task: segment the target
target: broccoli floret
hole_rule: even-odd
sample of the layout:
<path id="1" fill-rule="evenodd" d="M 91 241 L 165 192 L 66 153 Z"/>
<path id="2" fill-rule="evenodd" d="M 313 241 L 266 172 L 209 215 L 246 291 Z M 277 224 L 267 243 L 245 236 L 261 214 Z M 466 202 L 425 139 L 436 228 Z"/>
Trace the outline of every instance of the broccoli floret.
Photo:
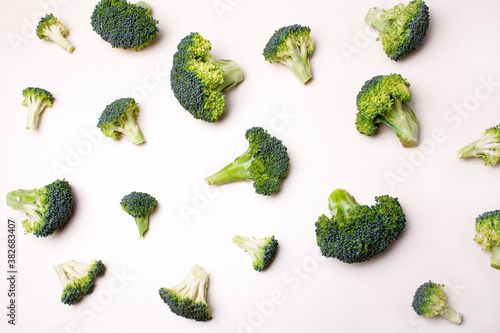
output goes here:
<path id="1" fill-rule="evenodd" d="M 50 107 L 53 105 L 54 99 L 53 95 L 48 91 L 41 88 L 29 87 L 24 89 L 22 93 L 24 98 L 22 105 L 28 108 L 27 118 L 26 129 L 36 129 L 38 125 L 40 115 L 45 109 Z"/>
<path id="2" fill-rule="evenodd" d="M 290 68 L 299 80 L 304 84 L 313 77 L 309 59 L 313 52 L 314 48 L 314 42 L 310 35 L 310 28 L 296 24 L 280 28 L 275 32 L 266 45 L 264 49 L 263 54 L 266 60 L 272 63 L 276 61 Z"/>
<path id="3" fill-rule="evenodd" d="M 131 142 L 135 144 L 140 144 L 146 141 L 136 121 L 139 113 L 138 105 L 133 98 L 121 98 L 106 106 L 100 117 L 97 125 L 101 130 L 105 136 L 109 137 L 116 141 L 120 136 L 122 134 Z"/>
<path id="4" fill-rule="evenodd" d="M 238 64 L 231 60 L 217 60 L 213 58 L 210 52 L 212 47 L 210 42 L 202 37 L 199 33 L 195 32 L 183 38 L 177 47 L 177 51 L 174 55 L 173 60 L 173 66 L 171 72 L 171 88 L 175 96 L 183 108 L 190 112 L 197 119 L 201 119 L 208 122 L 213 122 L 217 121 L 226 108 L 226 101 L 223 91 L 228 90 L 243 80 L 243 74 Z"/>
<path id="5" fill-rule="evenodd" d="M 278 247 L 278 242 L 274 236 L 270 236 L 259 239 L 246 237 L 244 236 L 236 235 L 232 238 L 232 242 L 250 254 L 254 270 L 261 272 L 269 267 L 273 260 L 276 254 Z"/>
<path id="6" fill-rule="evenodd" d="M 357 96 L 357 107 L 358 111 L 356 121 L 357 130 L 361 133 L 370 136 L 377 134 L 379 123 L 383 123 L 390 127 L 397 135 L 403 147 L 408 148 L 414 147 L 418 145 L 418 120 L 415 114 L 407 104 L 410 102 L 412 95 L 409 89 L 410 84 L 398 74 L 376 76 L 365 82 Z"/>
<path id="7" fill-rule="evenodd" d="M 68 182 L 64 180 L 57 180 L 52 183 L 41 188 L 37 188 L 29 190 L 20 190 L 9 192 L 6 197 L 7 205 L 16 210 L 21 211 L 27 214 L 28 218 L 22 222 L 26 234 L 31 232 L 37 237 L 45 237 L 50 235 L 56 230 L 62 227 L 69 218 L 72 213 L 74 203 L 72 191 Z"/>
<path id="8" fill-rule="evenodd" d="M 102 39 L 110 43 L 113 48 L 132 49 L 137 51 L 141 50 L 150 44 L 156 39 L 158 30 L 158 21 L 153 18 L 151 14 L 151 7 L 143 1 L 133 4 L 129 3 L 125 0 L 101 0 L 96 6 L 91 17 L 91 24 L 94 31 L 102 37 Z"/>
<path id="9" fill-rule="evenodd" d="M 245 136 L 249 143 L 248 149 L 241 155 L 221 170 L 210 176 L 204 180 L 210 185 L 217 185 L 237 181 L 253 181 L 253 185 L 256 193 L 264 195 L 272 195 L 278 191 L 282 180 L 286 178 L 289 168 L 289 157 L 286 148 L 281 141 L 267 133 L 267 131 L 260 127 L 252 127 L 246 131 Z"/>
<path id="10" fill-rule="evenodd" d="M 140 235 L 140 239 L 148 228 L 149 224 L 149 214 L 154 210 L 157 205 L 157 200 L 149 194 L 140 192 L 132 192 L 129 194 L 124 196 L 121 201 L 121 206 L 123 210 L 133 217 L 138 227 Z"/>
<path id="11" fill-rule="evenodd" d="M 161 298 L 168 306 L 172 312 L 180 316 L 198 321 L 208 321 L 212 318 L 209 312 L 207 301 L 207 293 L 209 280 L 207 275 L 198 265 L 194 265 L 184 279 L 178 284 L 172 288 L 159 288 L 159 294 Z"/>
<path id="12" fill-rule="evenodd" d="M 41 18 L 36 29 L 36 35 L 41 39 L 50 40 L 56 43 L 61 47 L 71 53 L 74 51 L 74 46 L 69 43 L 65 38 L 68 34 L 68 29 L 52 14 L 47 14 L 46 16 Z"/>
<path id="13" fill-rule="evenodd" d="M 379 31 L 379 38 L 376 40 L 381 40 L 385 52 L 391 59 L 396 61 L 401 59 L 416 50 L 421 44 L 426 34 L 429 24 L 429 9 L 423 0 L 414 0 L 407 5 L 399 4 L 388 10 L 376 8 L 371 8 L 365 18 L 365 22 Z"/>
<path id="14" fill-rule="evenodd" d="M 441 289 L 442 285 L 430 281 L 421 285 L 416 291 L 413 299 L 412 306 L 416 313 L 428 317 L 433 317 L 439 315 L 445 318 L 455 324 L 460 324 L 462 321 L 462 314 L 458 313 L 451 309 L 447 303 L 447 298 L 445 294 Z"/>
<path id="15" fill-rule="evenodd" d="M 466 158 L 475 157 L 483 159 L 485 165 L 489 165 L 494 166 L 499 162 L 500 158 L 500 125 L 497 125 L 486 130 L 482 133 L 478 140 L 476 140 L 462 148 L 458 150 L 458 157 L 462 159 Z"/>
<path id="16" fill-rule="evenodd" d="M 61 301 L 65 304 L 72 305 L 76 303 L 84 296 L 89 294 L 93 291 L 96 279 L 103 274 L 105 269 L 104 266 L 100 260 L 95 260 L 90 263 L 83 263 L 72 260 L 53 266 L 60 280 L 63 290 L 61 297 Z"/>
<path id="17" fill-rule="evenodd" d="M 477 217 L 475 222 L 476 234 L 474 240 L 479 244 L 483 245 L 483 250 L 492 251 L 491 266 L 497 269 L 500 269 L 500 210 L 496 210 L 494 211 L 486 212 Z"/>
<path id="18" fill-rule="evenodd" d="M 329 209 L 333 218 L 322 215 L 315 224 L 316 228 L 317 243 L 323 256 L 336 258 L 345 263 L 355 263 L 367 261 L 387 250 L 393 241 L 399 238 L 405 227 L 406 219 L 398 199 L 386 195 L 375 197 L 376 205 L 370 206 L 358 204 L 348 192 L 342 189 L 337 189 L 329 196 Z"/>

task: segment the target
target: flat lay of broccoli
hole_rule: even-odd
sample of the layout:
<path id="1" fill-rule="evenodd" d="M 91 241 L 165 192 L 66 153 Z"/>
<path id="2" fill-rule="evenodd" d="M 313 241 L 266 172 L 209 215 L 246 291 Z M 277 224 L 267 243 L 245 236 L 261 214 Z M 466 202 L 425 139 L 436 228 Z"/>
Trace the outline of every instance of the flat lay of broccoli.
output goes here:
<path id="1" fill-rule="evenodd" d="M 309 58 L 312 54 L 314 49 L 314 42 L 310 35 L 310 28 L 306 26 L 296 24 L 277 29 L 266 45 L 263 52 L 264 58 L 271 63 L 275 62 L 280 63 L 290 68 L 303 85 L 310 80 L 313 76 Z"/>
<path id="2" fill-rule="evenodd" d="M 180 316 L 198 321 L 207 321 L 212 319 L 208 309 L 207 298 L 208 285 L 209 281 L 207 274 L 197 265 L 194 265 L 184 279 L 174 287 L 170 288 L 159 288 L 159 294 L 161 298 L 168 306 L 173 313 Z"/>
<path id="3" fill-rule="evenodd" d="M 95 260 L 90 263 L 84 263 L 71 260 L 64 263 L 56 265 L 53 267 L 57 274 L 61 283 L 63 290 L 61 297 L 61 302 L 68 305 L 72 305 L 81 300 L 83 296 L 90 294 L 93 290 L 95 285 L 95 280 L 104 273 L 105 268 L 103 264 L 100 260 Z"/>
<path id="4" fill-rule="evenodd" d="M 486 212 L 478 216 L 475 223 L 476 234 L 474 240 L 479 244 L 483 245 L 483 250 L 491 251 L 492 255 L 490 264 L 492 268 L 500 269 L 500 210 L 496 210 L 494 211 Z"/>
<path id="5" fill-rule="evenodd" d="M 261 272 L 269 267 L 273 260 L 276 254 L 278 247 L 278 242 L 274 236 L 270 236 L 258 239 L 254 237 L 247 237 L 239 235 L 235 235 L 232 239 L 232 242 L 244 250 L 249 253 L 252 259 L 252 263 L 254 270 Z"/>
<path id="6" fill-rule="evenodd" d="M 35 87 L 29 87 L 24 89 L 22 93 L 24 99 L 22 103 L 23 106 L 27 107 L 27 118 L 26 129 L 36 129 L 38 126 L 40 116 L 43 111 L 47 108 L 49 108 L 53 105 L 54 99 L 53 95 L 48 91 L 44 89 Z"/>
<path id="7" fill-rule="evenodd" d="M 223 92 L 233 87 L 243 80 L 243 74 L 238 64 L 231 60 L 215 60 L 211 54 L 212 47 L 210 41 L 204 38 L 199 33 L 195 32 L 183 38 L 177 47 L 177 51 L 174 55 L 173 60 L 173 66 L 171 70 L 171 88 L 176 98 L 184 109 L 190 112 L 194 118 L 203 120 L 207 122 L 214 122 L 218 120 L 226 108 L 226 98 Z"/>
<path id="8" fill-rule="evenodd" d="M 442 285 L 429 281 L 421 285 L 416 291 L 413 299 L 412 306 L 417 314 L 427 317 L 442 316 L 454 324 L 461 324 L 463 318 L 462 314 L 458 313 L 451 309 L 447 303 L 447 298 L 445 294 L 441 289 Z"/>
<path id="9" fill-rule="evenodd" d="M 104 135 L 111 138 L 116 141 L 120 138 L 120 134 L 124 135 L 129 141 L 135 144 L 140 144 L 146 141 L 136 121 L 139 113 L 138 105 L 133 98 L 121 98 L 106 106 L 99 119 L 97 127 L 100 128 Z"/>
<path id="10" fill-rule="evenodd" d="M 484 161 L 486 165 L 494 166 L 499 162 L 500 158 L 500 125 L 498 125 L 487 129 L 482 133 L 478 139 L 468 144 L 464 147 L 458 150 L 458 157 L 462 159 L 473 157 L 480 158 Z"/>
<path id="11" fill-rule="evenodd" d="M 47 14 L 45 17 L 41 18 L 37 26 L 36 31 L 37 36 L 41 39 L 49 40 L 55 42 L 62 48 L 71 53 L 74 51 L 74 46 L 69 43 L 65 38 L 68 34 L 68 29 L 52 14 Z"/>
<path id="12" fill-rule="evenodd" d="M 69 183 L 65 180 L 55 180 L 55 181 L 41 188 L 26 190 L 21 189 L 9 192 L 6 198 L 7 205 L 14 209 L 25 213 L 29 217 L 21 223 L 26 233 L 31 233 L 37 237 L 45 237 L 50 235 L 55 231 L 63 226 L 69 218 L 72 213 L 74 204 L 73 194 Z"/>
<path id="13" fill-rule="evenodd" d="M 413 0 L 408 5 L 398 4 L 392 8 L 387 10 L 376 8 L 371 8 L 365 18 L 365 22 L 379 31 L 379 38 L 376 40 L 381 40 L 385 53 L 393 60 L 398 61 L 414 51 L 420 46 L 426 35 L 428 28 L 430 19 L 428 6 L 421 0 Z"/>
<path id="14" fill-rule="evenodd" d="M 154 210 L 157 205 L 157 200 L 149 194 L 140 192 L 136 192 L 134 191 L 127 195 L 122 198 L 120 203 L 123 210 L 133 217 L 139 230 L 140 235 L 139 240 L 144 234 L 149 226 L 149 214 Z"/>

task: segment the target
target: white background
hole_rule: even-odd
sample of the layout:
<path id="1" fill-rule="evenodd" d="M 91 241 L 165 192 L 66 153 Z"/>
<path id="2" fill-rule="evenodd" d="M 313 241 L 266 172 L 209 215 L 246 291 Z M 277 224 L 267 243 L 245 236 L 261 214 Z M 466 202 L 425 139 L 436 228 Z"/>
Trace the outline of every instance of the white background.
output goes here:
<path id="1" fill-rule="evenodd" d="M 20 188 L 41 187 L 59 177 L 70 181 L 76 198 L 74 214 L 64 229 L 45 239 L 23 234 L 20 223 L 25 215 L 2 205 L 3 222 L 9 217 L 17 220 L 17 326 L 7 325 L 7 279 L 0 278 L 1 330 L 11 332 L 361 332 L 499 332 L 500 272 L 489 266 L 490 255 L 473 241 L 475 217 L 484 212 L 499 209 L 498 167 L 485 166 L 481 160 L 459 160 L 456 151 L 499 122 L 500 86 L 499 1 L 428 1 L 432 20 L 424 43 L 416 53 L 399 62 L 390 61 L 363 18 L 371 6 L 389 8 L 394 1 L 334 1 L 247 0 L 149 1 L 161 29 L 156 42 L 140 52 L 114 49 L 91 30 L 90 16 L 97 1 L 55 0 L 21 0 L 5 3 L 0 15 L 1 89 L 0 145 L 2 160 L 0 179 L 2 194 Z M 314 224 L 319 215 L 328 213 L 327 198 L 334 188 L 345 188 L 362 204 L 373 204 L 375 195 L 388 194 L 399 198 L 407 218 L 407 228 L 388 251 L 367 263 L 350 265 L 318 255 Z M 236 60 L 245 74 L 244 82 L 227 93 L 228 107 L 222 120 L 213 124 L 197 120 L 181 108 L 170 89 L 169 74 L 173 55 L 181 38 L 196 30 L 213 43 L 213 57 Z M 403 149 L 393 131 L 382 126 L 374 138 L 359 134 L 355 129 L 356 95 L 365 81 L 378 74 L 399 73 L 411 83 L 413 98 L 410 104 L 420 120 L 420 146 L 412 149 Z M 251 183 L 236 183 L 210 188 L 202 180 L 234 159 L 246 146 L 245 129 L 261 125 L 286 144 L 291 160 L 291 170 L 279 193 L 268 198 L 255 194 Z M 297 23 L 310 26 L 316 46 L 311 62 L 314 79 L 303 86 L 286 67 L 264 61 L 262 50 L 276 28 Z M 200 323 L 173 315 L 158 296 L 158 288 L 177 285 L 195 262 L 211 276 L 208 298 L 213 321 Z M 85 261 L 101 259 L 108 269 L 92 293 L 73 307 L 60 303 L 61 286 L 52 266 L 70 259 Z M 120 97 L 135 97 L 141 110 L 138 120 L 147 142 L 137 147 L 124 139 L 114 142 L 96 130 L 97 119 L 105 106 Z M 428 280 L 443 284 L 451 307 L 465 315 L 460 328 L 441 318 L 418 318 L 410 306 L 417 286 Z M 281 244 L 274 264 L 262 274 L 252 270 L 250 257 L 230 241 L 234 234 L 260 237 L 274 234 Z M 133 219 L 120 209 L 120 198 L 133 190 L 147 192 L 158 198 L 159 205 L 150 218 L 150 229 L 140 241 Z M 25 130 L 26 110 L 21 104 L 23 88 L 36 85 L 52 92 L 56 103 L 42 114 L 39 130 Z M 68 40 L 76 46 L 73 54 L 35 36 L 34 27 L 44 12 L 53 12 L 70 29 Z M 1 233 L 0 277 L 7 273 L 5 221 Z"/>

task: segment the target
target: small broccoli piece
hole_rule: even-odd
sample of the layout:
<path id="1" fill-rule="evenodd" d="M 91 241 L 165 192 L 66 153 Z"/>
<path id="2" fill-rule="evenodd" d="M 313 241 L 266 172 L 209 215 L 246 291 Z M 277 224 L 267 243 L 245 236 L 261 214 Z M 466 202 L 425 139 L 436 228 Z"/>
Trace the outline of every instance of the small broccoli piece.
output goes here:
<path id="1" fill-rule="evenodd" d="M 500 269 L 500 210 L 496 210 L 494 211 L 486 212 L 478 216 L 475 223 L 476 233 L 474 240 L 479 244 L 483 245 L 483 250 L 492 251 L 491 266 L 497 269 Z"/>
<path id="2" fill-rule="evenodd" d="M 72 260 L 53 266 L 60 280 L 63 290 L 61 297 L 61 301 L 65 304 L 72 305 L 76 303 L 84 296 L 89 294 L 93 291 L 96 279 L 103 274 L 105 269 L 103 263 L 99 260 L 95 260 L 90 263 L 83 263 Z"/>
<path id="3" fill-rule="evenodd" d="M 7 205 L 16 210 L 21 211 L 27 214 L 28 218 L 22 222 L 26 234 L 31 232 L 37 237 L 45 237 L 50 235 L 56 230 L 62 227 L 69 218 L 72 213 L 74 204 L 73 195 L 69 183 L 64 180 L 57 180 L 52 183 L 41 188 L 37 188 L 29 190 L 20 189 L 16 191 L 9 192 L 6 197 Z"/>
<path id="4" fill-rule="evenodd" d="M 123 210 L 133 217 L 138 227 L 140 235 L 140 239 L 148 228 L 149 224 L 149 214 L 154 210 L 157 205 L 157 200 L 149 194 L 140 192 L 132 192 L 129 194 L 124 196 L 121 201 L 121 206 Z"/>
<path id="5" fill-rule="evenodd" d="M 413 299 L 412 306 L 416 313 L 428 317 L 433 317 L 439 315 L 445 318 L 451 322 L 458 325 L 462 322 L 462 314 L 456 312 L 450 308 L 446 301 L 447 298 L 444 292 L 439 288 L 444 285 L 437 284 L 430 281 L 421 285 L 416 291 Z"/>
<path id="6" fill-rule="evenodd" d="M 173 60 L 173 66 L 171 72 L 171 88 L 175 96 L 183 108 L 190 112 L 197 119 L 201 119 L 207 122 L 216 122 L 225 110 L 226 106 L 226 100 L 223 91 L 227 90 L 233 87 L 243 80 L 243 75 L 241 69 L 238 64 L 231 60 L 217 60 L 213 58 L 210 52 L 212 47 L 210 42 L 202 37 L 199 33 L 195 32 L 183 38 L 177 47 L 177 51 L 174 55 Z"/>
<path id="7" fill-rule="evenodd" d="M 274 236 L 270 236 L 259 239 L 246 237 L 244 236 L 236 235 L 232 238 L 232 242 L 250 254 L 254 270 L 261 272 L 269 267 L 273 260 L 276 254 L 278 247 L 278 242 Z"/>
<path id="8" fill-rule="evenodd" d="M 69 43 L 65 38 L 68 34 L 68 29 L 52 14 L 47 14 L 46 16 L 41 18 L 36 29 L 36 33 L 40 40 L 41 39 L 50 40 L 56 43 L 61 47 L 71 53 L 74 51 L 74 46 Z"/>
<path id="9" fill-rule="evenodd" d="M 38 125 L 40 116 L 43 111 L 53 105 L 54 99 L 53 95 L 48 91 L 44 89 L 40 88 L 29 87 L 24 89 L 22 93 L 24 98 L 22 105 L 27 107 L 28 109 L 26 129 L 36 129 Z"/>
<path id="10" fill-rule="evenodd" d="M 109 137 L 116 141 L 120 136 L 122 134 L 131 142 L 135 144 L 140 144 L 146 141 L 136 121 L 139 113 L 138 105 L 133 98 L 121 98 L 106 106 L 100 117 L 97 125 L 101 130 L 105 136 Z"/>
<path id="11" fill-rule="evenodd" d="M 290 68 L 303 85 L 313 77 L 309 59 L 313 52 L 314 48 L 314 42 L 310 35 L 310 28 L 296 24 L 280 28 L 275 32 L 266 45 L 264 49 L 263 54 L 266 60 L 272 63 L 276 61 Z"/>
<path id="12" fill-rule="evenodd" d="M 418 145 L 418 120 L 415 114 L 407 104 L 410 102 L 412 95 L 409 89 L 410 84 L 398 74 L 376 76 L 365 82 L 357 96 L 357 107 L 358 111 L 357 115 L 356 124 L 357 130 L 361 133 L 370 136 L 377 134 L 379 123 L 383 123 L 390 127 L 397 135 L 403 147 L 408 148 L 414 147 Z"/>
<path id="13" fill-rule="evenodd" d="M 429 9 L 423 0 L 414 0 L 407 5 L 399 4 L 388 10 L 375 8 L 371 8 L 365 18 L 365 22 L 379 31 L 379 38 L 376 40 L 381 40 L 385 53 L 393 60 L 397 61 L 416 50 L 421 44 L 426 34 L 429 24 Z"/>
<path id="14" fill-rule="evenodd" d="M 398 239 L 405 227 L 406 220 L 402 209 L 397 199 L 386 195 L 375 197 L 376 205 L 370 206 L 358 204 L 348 192 L 342 189 L 337 189 L 329 196 L 329 208 L 332 218 L 322 215 L 315 224 L 316 228 L 317 243 L 323 256 L 336 258 L 345 263 L 355 263 L 367 261 L 387 250 L 393 241 Z"/>
<path id="15" fill-rule="evenodd" d="M 172 312 L 180 316 L 198 321 L 207 321 L 212 319 L 208 309 L 207 298 L 207 293 L 209 281 L 207 274 L 197 265 L 194 265 L 188 274 L 182 281 L 172 288 L 159 288 L 159 294 L 161 298 L 168 306 Z"/>
<path id="16" fill-rule="evenodd" d="M 152 43 L 156 39 L 158 30 L 158 21 L 153 18 L 151 14 L 151 8 L 144 0 L 134 4 L 129 3 L 125 0 L 101 0 L 96 6 L 91 17 L 91 24 L 94 31 L 102 37 L 102 39 L 110 43 L 113 48 L 130 49 L 137 51 L 141 50 Z"/>
<path id="17" fill-rule="evenodd" d="M 500 158 L 500 125 L 498 125 L 485 130 L 478 139 L 458 150 L 458 157 L 462 159 L 473 157 L 482 158 L 486 165 L 494 166 L 499 162 Z"/>
<path id="18" fill-rule="evenodd" d="M 253 185 L 256 193 L 264 195 L 272 195 L 278 191 L 282 180 L 286 178 L 289 168 L 289 157 L 286 148 L 281 141 L 267 133 L 267 131 L 260 127 L 252 127 L 246 131 L 245 136 L 249 143 L 248 149 L 241 155 L 221 170 L 210 176 L 204 180 L 210 185 L 217 185 L 237 181 L 253 181 Z"/>

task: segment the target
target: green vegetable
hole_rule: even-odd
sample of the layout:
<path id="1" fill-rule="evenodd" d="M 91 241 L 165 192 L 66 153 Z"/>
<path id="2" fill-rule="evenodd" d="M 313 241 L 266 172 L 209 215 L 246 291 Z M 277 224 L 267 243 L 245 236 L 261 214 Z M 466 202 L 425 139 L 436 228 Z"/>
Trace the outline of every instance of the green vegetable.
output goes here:
<path id="1" fill-rule="evenodd" d="M 500 210 L 496 210 L 494 211 L 486 212 L 478 216 L 475 223 L 476 233 L 474 240 L 479 244 L 483 245 L 483 250 L 492 251 L 491 266 L 497 269 L 500 269 Z"/>
<path id="2" fill-rule="evenodd" d="M 259 239 L 246 237 L 244 236 L 236 235 L 232 238 L 232 242 L 250 254 L 254 270 L 261 272 L 269 267 L 273 260 L 276 254 L 278 247 L 278 242 L 274 236 L 270 236 Z"/>
<path id="3" fill-rule="evenodd" d="M 52 14 L 48 14 L 44 17 L 42 17 L 37 26 L 36 31 L 37 36 L 41 39 L 50 40 L 56 43 L 61 47 L 71 53 L 74 51 L 74 46 L 69 43 L 65 38 L 68 34 L 68 29 Z"/>
<path id="4" fill-rule="evenodd" d="M 447 303 L 447 298 L 444 292 L 439 288 L 444 285 L 437 284 L 430 281 L 421 285 L 416 291 L 413 299 L 412 306 L 416 313 L 428 317 L 433 317 L 439 315 L 445 318 L 451 322 L 458 325 L 462 322 L 463 315 L 452 310 Z"/>
<path id="5" fill-rule="evenodd" d="M 139 230 L 140 236 L 139 240 L 148 228 L 149 226 L 149 214 L 154 210 L 157 205 L 157 200 L 149 194 L 140 192 L 132 192 L 129 194 L 124 196 L 121 201 L 121 206 L 123 210 L 133 217 Z"/>
<path id="6" fill-rule="evenodd" d="M 498 125 L 485 130 L 478 139 L 458 150 L 458 157 L 462 159 L 466 158 L 475 157 L 483 159 L 485 165 L 489 165 L 493 166 L 497 164 L 500 159 L 500 125 Z"/>
<path id="7" fill-rule="evenodd" d="M 135 144 L 140 144 L 146 141 L 136 122 L 139 112 L 138 105 L 133 98 L 121 98 L 106 106 L 100 117 L 97 125 L 101 130 L 105 136 L 109 137 L 116 141 L 117 141 L 122 133 L 129 141 Z"/>
<path id="8" fill-rule="evenodd" d="M 24 89 L 22 93 L 24 98 L 22 105 L 28 108 L 27 118 L 26 129 L 36 129 L 38 125 L 40 116 L 43 111 L 53 105 L 54 99 L 53 95 L 48 91 L 44 89 L 40 88 L 29 87 Z"/>
<path id="9" fill-rule="evenodd" d="M 96 279 L 104 273 L 105 268 L 101 261 L 94 260 L 92 263 L 83 263 L 71 260 L 64 263 L 53 266 L 60 280 L 63 290 L 61 297 L 61 301 L 65 304 L 72 305 L 76 303 L 84 296 L 89 294 L 93 291 Z"/>

